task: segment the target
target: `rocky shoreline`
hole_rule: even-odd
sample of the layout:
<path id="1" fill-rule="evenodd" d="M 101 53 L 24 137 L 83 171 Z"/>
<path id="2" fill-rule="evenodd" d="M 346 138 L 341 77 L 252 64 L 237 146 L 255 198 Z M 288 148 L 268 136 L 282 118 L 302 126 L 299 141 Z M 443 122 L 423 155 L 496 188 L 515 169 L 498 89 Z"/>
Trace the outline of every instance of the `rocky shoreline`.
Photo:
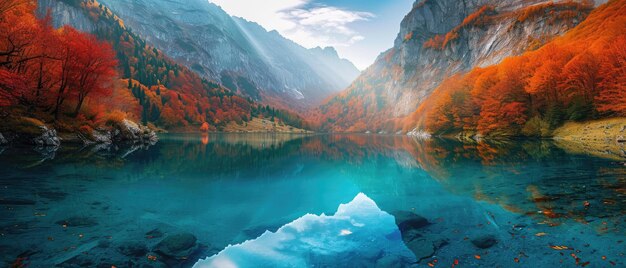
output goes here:
<path id="1" fill-rule="evenodd" d="M 158 142 L 158 137 L 155 131 L 148 127 L 136 123 L 128 119 L 124 119 L 120 122 L 113 124 L 96 128 L 71 132 L 58 132 L 52 127 L 38 120 L 24 117 L 19 120 L 20 124 L 13 126 L 5 126 L 0 132 L 0 146 L 31 147 L 38 151 L 55 151 L 64 144 L 76 144 L 84 146 L 94 146 L 100 149 L 109 149 L 112 147 L 138 147 L 154 145 Z"/>
<path id="2" fill-rule="evenodd" d="M 122 122 L 116 124 L 112 127 L 107 128 L 103 127 L 92 130 L 90 133 L 77 133 L 77 137 L 86 145 L 102 144 L 106 145 L 119 144 L 141 144 L 152 145 L 159 141 L 155 131 L 146 126 L 141 125 L 125 118 Z"/>

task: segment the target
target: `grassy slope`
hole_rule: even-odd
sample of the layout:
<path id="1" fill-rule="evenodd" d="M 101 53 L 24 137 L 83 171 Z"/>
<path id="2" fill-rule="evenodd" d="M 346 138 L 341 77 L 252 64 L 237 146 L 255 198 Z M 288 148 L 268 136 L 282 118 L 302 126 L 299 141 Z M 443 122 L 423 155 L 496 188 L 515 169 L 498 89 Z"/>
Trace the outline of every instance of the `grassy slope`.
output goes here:
<path id="1" fill-rule="evenodd" d="M 554 139 L 559 146 L 567 151 L 574 153 L 582 153 L 615 160 L 626 160 L 626 144 L 625 140 L 626 134 L 626 118 L 613 118 L 579 123 L 570 122 L 554 131 Z"/>
<path id="2" fill-rule="evenodd" d="M 257 118 L 253 118 L 252 120 L 243 124 L 238 124 L 233 121 L 229 122 L 227 126 L 222 130 L 225 132 L 238 132 L 261 133 L 312 133 L 306 130 L 297 128 L 281 123 L 273 122 L 268 119 Z"/>

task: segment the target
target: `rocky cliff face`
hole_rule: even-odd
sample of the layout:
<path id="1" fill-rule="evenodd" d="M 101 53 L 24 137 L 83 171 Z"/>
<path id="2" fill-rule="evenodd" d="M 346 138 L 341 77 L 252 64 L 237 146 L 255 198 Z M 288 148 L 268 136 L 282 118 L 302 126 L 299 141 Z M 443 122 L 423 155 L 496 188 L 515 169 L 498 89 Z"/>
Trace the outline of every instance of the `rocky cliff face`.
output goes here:
<path id="1" fill-rule="evenodd" d="M 126 25 L 142 36 L 147 41 L 171 57 L 209 79 L 219 81 L 226 86 L 252 98 L 271 105 L 302 110 L 308 107 L 319 104 L 322 100 L 346 87 L 358 76 L 359 72 L 350 62 L 340 59 L 332 48 L 320 49 L 306 49 L 283 37 L 274 31 L 268 32 L 257 24 L 230 16 L 217 6 L 205 0 L 101 0 L 100 2 L 122 19 Z M 39 0 L 41 10 L 51 9 L 56 24 L 70 24 L 84 30 L 93 30 L 77 12 L 72 11 L 71 7 L 61 1 L 49 0 Z"/>
<path id="2" fill-rule="evenodd" d="M 385 131 L 396 130 L 400 118 L 414 111 L 422 100 L 430 94 L 445 77 L 464 72 L 476 67 L 488 66 L 499 62 L 507 57 L 535 49 L 554 37 L 562 34 L 583 20 L 592 7 L 574 2 L 560 3 L 538 0 L 512 0 L 506 1 L 484 0 L 420 0 L 415 3 L 412 9 L 404 19 L 393 48 L 381 54 L 375 63 L 369 68 L 345 91 L 321 106 L 320 111 L 324 116 L 321 123 L 324 128 L 339 131 L 362 131 L 366 130 Z"/>
<path id="3" fill-rule="evenodd" d="M 64 25 L 71 25 L 80 31 L 89 32 L 95 31 L 96 27 L 88 17 L 82 11 L 72 7 L 70 3 L 64 1 L 54 0 L 38 0 L 37 13 L 41 15 L 47 14 L 48 12 L 53 19 L 54 26 L 58 28 Z"/>

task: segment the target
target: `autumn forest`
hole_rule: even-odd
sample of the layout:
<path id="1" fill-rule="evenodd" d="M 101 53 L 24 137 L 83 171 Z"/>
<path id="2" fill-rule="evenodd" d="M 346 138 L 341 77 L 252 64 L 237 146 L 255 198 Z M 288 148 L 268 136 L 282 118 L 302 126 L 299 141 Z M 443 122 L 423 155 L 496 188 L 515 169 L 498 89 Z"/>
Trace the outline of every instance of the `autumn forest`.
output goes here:
<path id="1" fill-rule="evenodd" d="M 55 126 L 59 131 L 78 132 L 90 136 L 94 129 L 119 122 L 126 118 L 156 129 L 184 131 L 223 131 L 229 123 L 245 125 L 256 117 L 297 128 L 320 131 L 406 133 L 416 129 L 439 135 L 457 135 L 550 137 L 555 129 L 567 122 L 626 116 L 625 64 L 626 38 L 623 32 L 625 1 L 612 1 L 595 9 L 578 25 L 570 25 L 580 19 L 593 7 L 593 3 L 569 1 L 536 5 L 517 12 L 498 15 L 494 6 L 486 5 L 471 14 L 445 35 L 436 35 L 423 42 L 421 50 L 443 53 L 470 27 L 479 28 L 513 15 L 519 24 L 536 17 L 553 14 L 547 22 L 567 21 L 572 29 L 543 45 L 536 44 L 520 55 L 506 58 L 498 64 L 475 68 L 446 77 L 431 94 L 421 98 L 412 113 L 386 118 L 375 113 L 386 111 L 384 97 L 369 94 L 382 94 L 381 89 L 356 95 L 357 87 L 368 88 L 368 80 L 357 79 L 351 89 L 330 98 L 318 108 L 305 112 L 277 108 L 258 98 L 241 91 L 232 81 L 227 83 L 229 88 L 218 82 L 205 78 L 173 60 L 139 36 L 108 8 L 97 1 L 63 1 L 78 9 L 96 26 L 92 33 L 81 32 L 68 25 L 55 29 L 50 13 L 43 14 L 32 0 L 1 0 L 0 71 L 0 107 L 17 122 L 21 117 L 36 119 Z M 412 30 L 402 38 L 405 43 L 417 38 Z M 394 53 L 393 49 L 385 55 L 385 60 Z M 373 113 L 377 119 L 366 120 Z"/>
<path id="2" fill-rule="evenodd" d="M 228 268 L 233 267 L 626 267 L 626 0 L 405 0 L 383 1 L 341 0 L 0 0 L 0 267 L 114 268 L 119 267 Z"/>
<path id="3" fill-rule="evenodd" d="M 152 126 L 172 130 L 217 130 L 232 121 L 241 124 L 255 117 L 262 117 L 297 127 L 306 127 L 304 121 L 295 113 L 255 103 L 252 99 L 236 94 L 214 82 L 205 79 L 173 61 L 126 28 L 120 19 L 104 6 L 95 1 L 68 1 L 84 11 L 98 27 L 93 34 L 81 32 L 69 26 L 54 29 L 50 15 L 36 16 L 36 6 L 33 1 L 21 0 L 1 0 L 0 5 L 0 29 L 0 106 L 5 108 L 5 113 L 24 116 L 53 124 L 59 131 L 78 132 L 90 135 L 93 129 L 118 122 L 126 118 Z"/>
<path id="4" fill-rule="evenodd" d="M 434 133 L 477 133 L 484 136 L 511 135 L 538 136 L 550 136 L 552 130 L 560 126 L 567 121 L 583 121 L 605 117 L 626 116 L 626 36 L 623 30 L 626 23 L 626 3 L 622 1 L 614 1 L 613 5 L 601 7 L 592 12 L 586 20 L 562 37 L 556 39 L 536 51 L 529 52 L 517 57 L 508 58 L 498 65 L 475 69 L 466 74 L 454 76 L 444 81 L 435 92 L 418 109 L 409 119 L 405 128 L 421 126 Z"/>

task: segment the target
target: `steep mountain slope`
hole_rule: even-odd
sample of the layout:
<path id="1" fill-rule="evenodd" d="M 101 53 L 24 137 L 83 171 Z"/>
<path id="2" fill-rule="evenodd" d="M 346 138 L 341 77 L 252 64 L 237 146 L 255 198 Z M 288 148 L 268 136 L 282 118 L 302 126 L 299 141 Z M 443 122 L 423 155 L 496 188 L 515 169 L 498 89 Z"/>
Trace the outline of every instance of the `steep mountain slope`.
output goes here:
<path id="1" fill-rule="evenodd" d="M 241 96 L 222 86 L 201 77 L 196 73 L 170 59 L 167 55 L 144 40 L 127 27 L 122 20 L 107 7 L 94 0 L 67 0 L 61 1 L 39 0 L 38 13 L 42 15 L 49 13 L 56 27 L 60 27 L 66 24 L 87 31 L 91 31 L 100 39 L 111 43 L 119 62 L 121 81 L 115 88 L 112 101 L 103 105 L 109 111 L 117 109 L 132 115 L 145 123 L 151 123 L 170 129 L 198 129 L 202 125 L 203 129 L 221 129 L 231 122 L 243 123 L 259 116 L 275 118 L 282 122 L 298 127 L 303 127 L 301 119 L 291 113 L 266 106 L 260 106 L 250 98 Z"/>
<path id="2" fill-rule="evenodd" d="M 327 97 L 347 87 L 360 72 L 349 62 L 339 58 L 333 48 L 308 50 L 284 38 L 275 31 L 268 32 L 257 24 L 238 18 L 231 17 L 220 8 L 206 0 L 104 0 L 100 1 L 121 17 L 127 25 L 159 49 L 205 77 L 220 82 L 224 85 L 252 98 L 266 103 L 300 110 L 318 104 Z"/>
<path id="3" fill-rule="evenodd" d="M 338 131 L 398 131 L 402 126 L 399 119 L 414 111 L 417 107 L 439 84 L 446 77 L 469 70 L 474 67 L 494 64 L 511 55 L 518 55 L 526 51 L 536 49 L 553 38 L 562 34 L 582 21 L 593 7 L 593 3 L 581 3 L 570 1 L 555 3 L 551 1 L 534 0 L 530 1 L 518 0 L 505 1 L 485 0 L 422 0 L 416 2 L 412 9 L 402 22 L 400 32 L 396 38 L 394 47 L 380 55 L 376 62 L 370 67 L 345 91 L 326 101 L 312 117 L 321 119 L 320 125 L 323 129 Z"/>
<path id="4" fill-rule="evenodd" d="M 519 56 L 507 58 L 499 64 L 483 68 L 477 68 L 464 75 L 458 75 L 445 80 L 420 106 L 418 110 L 406 120 L 405 130 L 420 129 L 435 134 L 460 134 L 467 137 L 483 136 L 551 136 L 554 129 L 569 121 L 583 121 L 601 118 L 626 116 L 626 31 L 626 0 L 611 0 L 595 9 L 585 20 L 573 29 L 537 50 L 525 53 Z M 602 129 L 605 136 L 609 135 L 608 129 L 621 127 L 616 120 Z M 614 142 L 623 136 L 609 138 Z"/>

